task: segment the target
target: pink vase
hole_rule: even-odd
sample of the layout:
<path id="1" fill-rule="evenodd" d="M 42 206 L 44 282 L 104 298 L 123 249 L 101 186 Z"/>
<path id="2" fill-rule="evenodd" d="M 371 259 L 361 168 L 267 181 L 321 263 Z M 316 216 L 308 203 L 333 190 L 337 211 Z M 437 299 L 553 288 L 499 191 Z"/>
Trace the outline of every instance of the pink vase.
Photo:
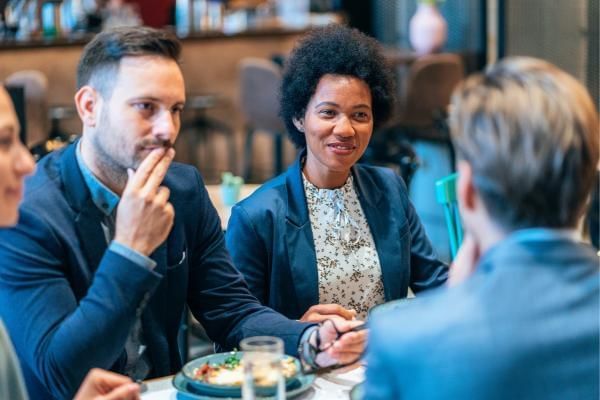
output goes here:
<path id="1" fill-rule="evenodd" d="M 409 25 L 409 37 L 411 45 L 418 54 L 425 54 L 432 53 L 441 49 L 446 42 L 447 38 L 447 23 L 435 5 L 423 4 L 419 4 L 417 11 L 410 20 Z"/>

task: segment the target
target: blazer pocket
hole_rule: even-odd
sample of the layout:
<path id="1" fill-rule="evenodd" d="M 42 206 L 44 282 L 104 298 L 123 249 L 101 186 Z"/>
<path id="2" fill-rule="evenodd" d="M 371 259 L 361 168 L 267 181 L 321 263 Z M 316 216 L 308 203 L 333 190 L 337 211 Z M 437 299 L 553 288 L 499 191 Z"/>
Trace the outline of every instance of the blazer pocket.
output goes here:
<path id="1" fill-rule="evenodd" d="M 170 271 L 176 269 L 186 264 L 187 264 L 187 259 L 188 255 L 187 248 L 184 248 L 181 252 L 175 253 L 178 255 L 171 259 L 170 257 L 168 261 L 167 270 Z"/>

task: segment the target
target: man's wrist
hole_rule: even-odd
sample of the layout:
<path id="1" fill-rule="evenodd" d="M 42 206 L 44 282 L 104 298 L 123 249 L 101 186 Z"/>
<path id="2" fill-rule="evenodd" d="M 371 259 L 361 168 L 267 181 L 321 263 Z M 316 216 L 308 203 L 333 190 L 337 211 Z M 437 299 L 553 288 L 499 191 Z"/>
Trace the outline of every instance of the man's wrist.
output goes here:
<path id="1" fill-rule="evenodd" d="M 149 246 L 145 246 L 144 243 L 138 243 L 134 241 L 125 240 L 117 235 L 114 236 L 113 242 L 119 243 L 119 244 L 140 254 L 147 257 L 151 252 L 151 250 L 147 248 Z"/>
<path id="2" fill-rule="evenodd" d="M 303 365 L 306 365 L 312 369 L 314 369 L 318 367 L 315 360 L 316 354 L 314 350 L 316 345 L 313 339 L 319 327 L 318 325 L 314 325 L 307 328 L 303 333 L 300 340 L 298 350 L 298 354 Z"/>
<path id="3" fill-rule="evenodd" d="M 138 251 L 137 250 L 115 240 L 110 243 L 109 250 L 110 250 L 126 258 L 132 262 L 145 268 L 152 270 L 156 267 L 156 262 L 150 258 L 146 255 Z"/>

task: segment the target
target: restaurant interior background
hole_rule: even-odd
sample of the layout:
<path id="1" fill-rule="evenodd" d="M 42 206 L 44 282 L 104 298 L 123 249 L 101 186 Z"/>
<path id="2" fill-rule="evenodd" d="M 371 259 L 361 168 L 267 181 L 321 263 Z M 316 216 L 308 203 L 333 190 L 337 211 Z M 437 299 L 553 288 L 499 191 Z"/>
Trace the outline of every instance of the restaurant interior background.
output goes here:
<path id="1" fill-rule="evenodd" d="M 218 183 L 222 172 L 230 171 L 245 178 L 247 182 L 262 183 L 293 161 L 296 152 L 286 137 L 276 111 L 278 82 L 281 65 L 297 39 L 309 26 L 337 22 L 347 23 L 373 36 L 385 45 L 387 54 L 397 73 L 399 103 L 397 118 L 374 135 L 373 144 L 366 153 L 365 161 L 392 166 L 410 180 L 410 190 L 413 202 L 441 258 L 449 259 L 449 247 L 442 207 L 435 201 L 434 182 L 453 171 L 453 154 L 445 124 L 443 107 L 430 111 L 428 126 L 416 128 L 402 123 L 403 107 L 421 102 L 419 89 L 410 97 L 415 61 L 421 58 L 410 47 L 409 24 L 419 5 L 419 0 L 129 0 L 0 0 L 0 80 L 10 87 L 23 125 L 23 139 L 36 154 L 42 155 L 76 136 L 81 130 L 73 105 L 76 65 L 84 45 L 94 33 L 105 27 L 123 24 L 145 24 L 158 27 L 171 26 L 181 38 L 183 44 L 182 65 L 188 98 L 181 134 L 176 145 L 178 161 L 196 164 L 208 183 Z M 447 42 L 440 51 L 460 56 L 465 74 L 475 71 L 499 58 L 510 55 L 528 55 L 546 59 L 564 69 L 586 84 L 598 107 L 599 95 L 598 0 L 447 0 L 435 2 L 448 26 Z M 243 67 L 250 57 L 275 63 L 267 76 L 244 78 Z M 302 4 L 310 8 L 310 14 L 302 12 Z M 444 75 L 429 79 L 444 81 Z"/>

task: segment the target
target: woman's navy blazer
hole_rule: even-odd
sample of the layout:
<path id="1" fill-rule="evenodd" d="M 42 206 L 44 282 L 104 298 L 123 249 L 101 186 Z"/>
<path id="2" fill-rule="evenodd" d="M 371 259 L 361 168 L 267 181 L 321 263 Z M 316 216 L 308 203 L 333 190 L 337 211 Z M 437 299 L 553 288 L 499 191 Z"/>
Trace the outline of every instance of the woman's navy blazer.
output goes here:
<path id="1" fill-rule="evenodd" d="M 300 159 L 304 156 L 300 155 L 287 171 L 267 182 L 249 197 L 233 207 L 226 234 L 226 243 L 235 265 L 243 274 L 253 294 L 264 304 L 293 319 L 299 319 L 309 307 L 318 303 L 318 272 L 313 237 L 303 185 Z M 447 280 L 448 267 L 438 260 L 410 200 L 403 180 L 390 169 L 357 164 L 351 169 L 359 200 L 369 225 L 380 261 L 386 301 L 406 297 L 409 285 L 415 293 L 443 284 Z"/>

